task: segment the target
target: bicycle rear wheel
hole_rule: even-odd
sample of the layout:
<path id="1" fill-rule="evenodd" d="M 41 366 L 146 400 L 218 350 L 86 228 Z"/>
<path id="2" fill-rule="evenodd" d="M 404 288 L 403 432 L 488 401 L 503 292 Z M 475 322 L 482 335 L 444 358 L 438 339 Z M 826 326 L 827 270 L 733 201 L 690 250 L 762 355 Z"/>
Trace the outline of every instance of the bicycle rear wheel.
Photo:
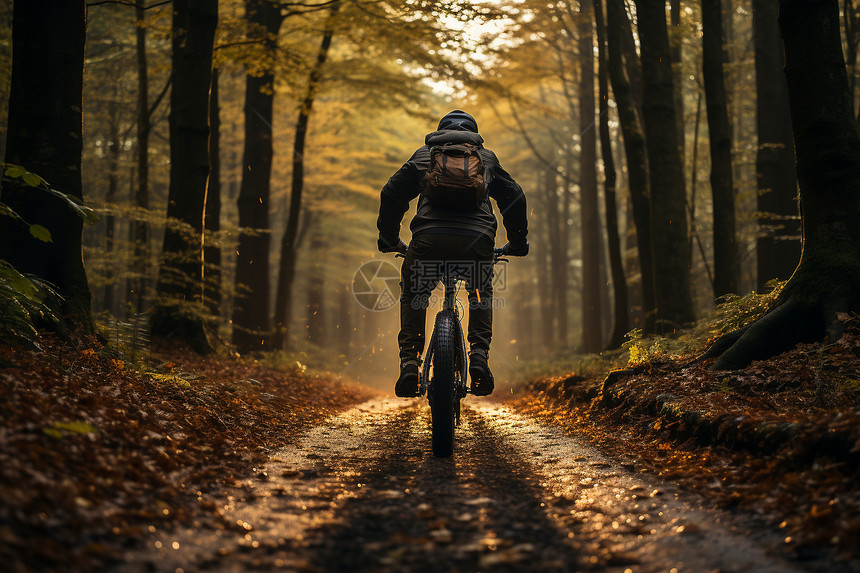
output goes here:
<path id="1" fill-rule="evenodd" d="M 434 331 L 435 344 L 432 350 L 433 376 L 430 384 L 428 397 L 431 410 L 432 450 L 435 457 L 449 457 L 453 454 L 454 442 L 455 408 L 455 376 L 457 361 L 455 356 L 456 348 L 456 339 L 455 318 L 450 310 L 445 310 L 436 315 Z"/>

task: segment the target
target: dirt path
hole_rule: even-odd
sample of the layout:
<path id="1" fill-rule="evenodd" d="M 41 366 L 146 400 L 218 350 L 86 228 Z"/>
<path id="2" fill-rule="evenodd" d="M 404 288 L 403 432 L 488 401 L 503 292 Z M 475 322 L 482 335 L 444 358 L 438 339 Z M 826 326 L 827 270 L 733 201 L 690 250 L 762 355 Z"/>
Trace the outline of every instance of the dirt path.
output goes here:
<path id="1" fill-rule="evenodd" d="M 152 531 L 144 549 L 130 551 L 119 571 L 199 571 L 293 570 L 302 571 L 443 571 L 530 570 L 553 571 L 755 571 L 761 573 L 803 571 L 801 564 L 788 562 L 774 550 L 782 540 L 759 533 L 753 536 L 735 518 L 703 508 L 701 500 L 643 474 L 625 460 L 613 460 L 558 429 L 542 425 L 499 406 L 473 400 L 465 404 L 465 420 L 458 432 L 455 456 L 449 460 L 434 459 L 429 452 L 429 413 L 424 401 L 373 400 L 333 418 L 303 435 L 298 445 L 279 453 L 257 477 L 225 499 L 210 499 L 222 504 L 227 528 L 219 530 Z"/>

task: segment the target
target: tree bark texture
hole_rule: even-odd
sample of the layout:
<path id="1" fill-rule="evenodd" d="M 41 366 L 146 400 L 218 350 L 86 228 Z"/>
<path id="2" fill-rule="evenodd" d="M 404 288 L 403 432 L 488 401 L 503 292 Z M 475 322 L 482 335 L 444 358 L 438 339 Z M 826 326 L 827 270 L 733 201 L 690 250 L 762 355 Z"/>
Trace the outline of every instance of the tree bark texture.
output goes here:
<path id="1" fill-rule="evenodd" d="M 797 179 L 794 166 L 794 146 L 786 81 L 783 69 L 784 61 L 782 44 L 777 17 L 777 0 L 752 0 L 756 78 L 758 147 L 756 160 L 758 192 L 757 203 L 760 236 L 757 240 L 757 285 L 760 292 L 764 291 L 768 282 L 774 279 L 785 280 L 791 276 L 800 259 L 800 224 L 797 200 Z"/>
<path id="2" fill-rule="evenodd" d="M 175 0 L 173 22 L 173 83 L 171 92 L 170 133 L 170 179 L 167 210 L 168 224 L 165 231 L 155 310 L 152 323 L 152 335 L 176 339 L 189 343 L 194 350 L 203 354 L 212 350 L 205 327 L 203 297 L 203 236 L 206 190 L 210 171 L 208 107 L 212 72 L 213 41 L 218 17 L 217 0 Z"/>
<path id="3" fill-rule="evenodd" d="M 595 20 L 598 46 L 599 126 L 601 152 L 604 169 L 604 201 L 607 235 L 607 241 L 613 296 L 613 317 L 607 349 L 620 348 L 629 329 L 628 294 L 620 244 L 616 197 L 617 176 L 612 149 L 609 126 L 609 92 L 607 76 L 607 63 L 605 29 L 602 0 L 594 0 Z"/>
<path id="4" fill-rule="evenodd" d="M 41 176 L 55 189 L 83 199 L 81 172 L 82 137 L 82 97 L 86 7 L 83 0 L 54 0 L 42 2 L 15 0 L 13 10 L 13 53 L 7 138 L 6 161 L 19 165 Z M 44 243 L 35 239 L 17 225 L 0 224 L 0 256 L 21 272 L 34 274 L 53 284 L 63 299 L 61 306 L 64 318 L 80 323 L 90 332 L 93 328 L 91 313 L 91 294 L 81 255 L 82 220 L 59 199 L 29 188 L 8 188 L 3 190 L 3 201 L 31 224 L 41 224 L 51 232 L 54 242 Z"/>
<path id="5" fill-rule="evenodd" d="M 643 77 L 643 115 L 648 154 L 651 198 L 651 239 L 654 267 L 656 319 L 667 323 L 657 329 L 662 333 L 695 320 L 690 283 L 690 255 L 685 200 L 685 182 L 676 125 L 678 120 L 674 104 L 674 92 L 665 9 L 663 0 L 636 0 L 641 45 Z"/>
<path id="6" fill-rule="evenodd" d="M 838 314 L 859 311 L 860 303 L 860 195 L 860 136 L 854 124 L 851 105 L 852 96 L 842 52 L 837 1 L 780 0 L 779 20 L 785 50 L 786 74 L 796 153 L 802 223 L 802 253 L 800 263 L 770 312 L 747 328 L 727 336 L 728 343 L 716 343 L 721 355 L 712 368 L 718 370 L 741 369 L 753 360 L 766 358 L 791 348 L 795 343 L 820 339 L 829 333 L 831 342 L 838 340 L 842 332 Z"/>
<path id="7" fill-rule="evenodd" d="M 623 0 L 607 0 L 607 69 L 618 111 L 626 158 L 632 217 L 636 228 L 636 241 L 642 285 L 643 311 L 645 315 L 645 330 L 650 332 L 656 306 L 654 291 L 654 265 L 651 248 L 650 211 L 650 198 L 646 144 L 638 105 L 634 97 L 623 60 L 635 60 L 637 70 L 640 64 L 634 52 L 624 52 L 625 41 L 623 31 L 630 27 Z"/>
<path id="8" fill-rule="evenodd" d="M 580 154 L 580 204 L 582 256 L 582 345 L 584 353 L 595 353 L 603 349 L 603 339 L 600 297 L 602 285 L 600 279 L 601 239 L 596 168 L 596 134 L 595 125 L 593 31 L 592 25 L 593 5 L 584 1 L 581 5 L 582 17 L 579 32 L 580 81 L 579 92 L 581 149 Z"/>
<path id="9" fill-rule="evenodd" d="M 718 298 L 731 293 L 738 293 L 739 270 L 735 228 L 735 206 L 732 155 L 732 128 L 729 118 L 727 97 L 724 78 L 724 59 L 723 14 L 720 0 L 702 0 L 703 52 L 703 74 L 710 146 L 711 164 L 710 178 L 713 206 L 714 297 Z"/>
<path id="10" fill-rule="evenodd" d="M 260 350 L 267 347 L 271 333 L 270 296 L 270 184 L 273 155 L 272 132 L 273 128 L 274 72 L 266 69 L 263 74 L 251 73 L 246 74 L 245 107 L 245 133 L 242 176 L 238 200 L 239 226 L 244 232 L 240 235 L 236 258 L 236 291 L 233 314 L 233 342 L 239 351 Z M 275 60 L 276 37 L 284 19 L 277 4 L 268 0 L 247 0 L 245 4 L 250 33 L 263 43 L 266 52 Z"/>
<path id="11" fill-rule="evenodd" d="M 302 207 L 302 199 L 304 184 L 304 156 L 307 131 L 312 108 L 322 80 L 322 75 L 334 34 L 334 19 L 340 6 L 339 2 L 330 6 L 330 14 L 327 19 L 316 61 L 310 73 L 306 92 L 300 108 L 295 131 L 292 166 L 292 179 L 289 215 L 281 243 L 278 282 L 275 310 L 275 326 L 272 338 L 272 346 L 276 349 L 286 349 L 290 343 L 290 325 L 293 313 L 292 298 L 297 256 L 296 242 L 299 228 L 299 217 Z"/>

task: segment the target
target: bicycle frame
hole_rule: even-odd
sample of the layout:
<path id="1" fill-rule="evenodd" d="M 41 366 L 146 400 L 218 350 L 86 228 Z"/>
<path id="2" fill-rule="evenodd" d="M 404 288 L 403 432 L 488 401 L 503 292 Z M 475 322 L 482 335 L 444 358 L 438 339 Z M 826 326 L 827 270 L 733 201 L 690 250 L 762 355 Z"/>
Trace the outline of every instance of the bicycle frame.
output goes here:
<path id="1" fill-rule="evenodd" d="M 446 273 L 441 281 L 444 287 L 443 307 L 441 312 L 449 311 L 453 313 L 457 330 L 458 352 L 461 358 L 460 362 L 461 366 L 460 377 L 462 389 L 462 397 L 465 397 L 468 363 L 466 356 L 465 338 L 460 320 L 461 318 L 456 299 L 457 292 L 456 283 L 462 279 L 453 274 Z M 430 374 L 432 352 L 435 346 L 436 332 L 434 328 L 427 346 L 427 353 L 423 360 L 419 389 L 419 395 L 423 396 L 427 393 L 431 381 Z M 459 410 L 456 417 L 459 424 Z"/>

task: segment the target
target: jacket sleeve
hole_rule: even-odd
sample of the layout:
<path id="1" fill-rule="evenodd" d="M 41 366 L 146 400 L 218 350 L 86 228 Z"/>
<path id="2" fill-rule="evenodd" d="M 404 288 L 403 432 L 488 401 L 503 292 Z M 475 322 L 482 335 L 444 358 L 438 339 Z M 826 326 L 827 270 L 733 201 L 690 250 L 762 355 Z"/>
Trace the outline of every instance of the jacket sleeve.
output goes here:
<path id="1" fill-rule="evenodd" d="M 417 157 L 421 150 L 417 150 L 413 155 L 388 181 L 383 188 L 380 195 L 380 205 L 377 223 L 380 238 L 387 244 L 396 244 L 399 237 L 400 225 L 403 216 L 408 209 L 410 201 L 418 196 L 420 192 L 421 174 L 418 163 Z"/>
<path id="2" fill-rule="evenodd" d="M 513 244 L 520 244 L 525 243 L 528 231 L 526 198 L 522 189 L 516 182 L 501 166 L 493 154 L 495 161 L 492 178 L 488 190 L 489 196 L 496 201 L 501 213 L 508 241 Z"/>

